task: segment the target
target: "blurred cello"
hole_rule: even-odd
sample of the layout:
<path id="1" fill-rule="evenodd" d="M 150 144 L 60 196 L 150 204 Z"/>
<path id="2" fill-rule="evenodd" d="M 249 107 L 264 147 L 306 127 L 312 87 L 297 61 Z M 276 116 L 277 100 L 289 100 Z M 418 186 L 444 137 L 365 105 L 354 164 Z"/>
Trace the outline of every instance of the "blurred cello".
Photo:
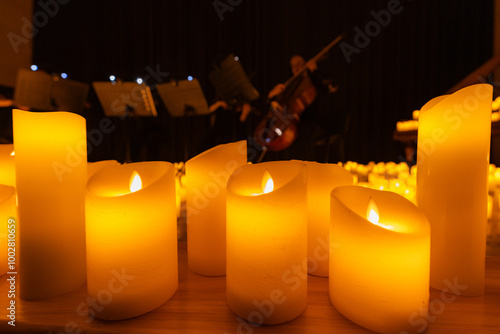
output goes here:
<path id="1" fill-rule="evenodd" d="M 254 139 L 263 149 L 263 153 L 268 150 L 275 151 L 279 151 L 287 148 L 297 139 L 298 126 L 302 112 L 313 102 L 316 97 L 316 89 L 310 77 L 306 73 L 308 63 L 315 63 L 319 60 L 335 45 L 344 37 L 341 35 L 336 38 L 315 56 L 311 59 L 296 73 L 284 83 L 284 89 L 271 101 L 268 113 L 255 129 L 254 134 Z"/>

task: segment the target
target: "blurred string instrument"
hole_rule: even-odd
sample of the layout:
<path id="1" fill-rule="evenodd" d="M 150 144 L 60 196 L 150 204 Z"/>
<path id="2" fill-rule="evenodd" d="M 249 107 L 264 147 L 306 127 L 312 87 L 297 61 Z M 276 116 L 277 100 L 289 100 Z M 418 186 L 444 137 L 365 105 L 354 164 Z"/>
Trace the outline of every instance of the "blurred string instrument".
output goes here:
<path id="1" fill-rule="evenodd" d="M 264 149 L 260 159 L 267 150 L 278 151 L 288 148 L 293 143 L 297 136 L 298 126 L 302 112 L 313 102 L 316 97 L 316 89 L 310 77 L 306 73 L 308 67 L 304 65 L 301 70 L 296 73 L 284 83 L 284 90 L 273 99 L 270 104 L 268 113 L 258 125 L 254 132 L 254 140 Z M 340 35 L 331 42 L 315 56 L 306 63 L 315 63 L 319 60 L 335 45 L 342 39 L 343 35 Z"/>

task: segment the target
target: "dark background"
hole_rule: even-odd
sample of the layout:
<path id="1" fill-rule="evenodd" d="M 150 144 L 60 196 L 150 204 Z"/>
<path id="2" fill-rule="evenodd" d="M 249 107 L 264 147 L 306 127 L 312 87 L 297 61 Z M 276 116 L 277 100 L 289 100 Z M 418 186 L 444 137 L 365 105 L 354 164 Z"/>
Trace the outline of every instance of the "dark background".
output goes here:
<path id="1" fill-rule="evenodd" d="M 290 75 L 288 60 L 296 52 L 310 58 L 341 33 L 346 33 L 343 41 L 353 46 L 357 27 L 364 31 L 366 24 L 375 20 L 371 11 L 385 10 L 391 1 L 355 0 L 298 0 L 280 1 L 219 0 L 233 9 L 223 11 L 221 20 L 212 0 L 175 0 L 121 1 L 73 0 L 59 7 L 59 12 L 35 35 L 33 62 L 52 73 L 67 72 L 70 79 L 87 82 L 108 80 L 109 75 L 113 74 L 125 81 L 147 75 L 147 66 L 171 73 L 169 79 L 185 79 L 189 74 L 199 79 L 208 102 L 213 102 L 217 96 L 208 78 L 214 64 L 230 53 L 237 55 L 255 87 L 263 97 L 279 82 L 284 82 Z M 436 96 L 441 95 L 490 58 L 493 50 L 493 1 L 420 1 L 400 0 L 401 13 L 391 16 L 391 21 L 348 61 L 338 45 L 331 50 L 328 58 L 318 63 L 321 71 L 330 75 L 339 86 L 332 113 L 342 110 L 352 116 L 346 146 L 346 159 L 366 163 L 370 161 L 401 161 L 404 147 L 392 139 L 397 121 L 411 118 L 411 113 Z M 158 102 L 159 118 L 132 120 L 133 159 L 179 161 L 197 154 L 211 145 L 208 117 L 198 117 L 189 124 L 187 136 L 189 140 L 188 153 L 184 151 L 184 120 L 170 118 L 162 103 Z M 114 119 L 116 130 L 104 136 L 103 141 L 89 152 L 89 161 L 108 159 L 124 160 L 123 120 Z M 104 115 L 95 93 L 91 90 L 89 97 L 90 106 L 83 112 L 89 130 L 96 128 Z M 35 1 L 35 13 L 44 9 Z"/>

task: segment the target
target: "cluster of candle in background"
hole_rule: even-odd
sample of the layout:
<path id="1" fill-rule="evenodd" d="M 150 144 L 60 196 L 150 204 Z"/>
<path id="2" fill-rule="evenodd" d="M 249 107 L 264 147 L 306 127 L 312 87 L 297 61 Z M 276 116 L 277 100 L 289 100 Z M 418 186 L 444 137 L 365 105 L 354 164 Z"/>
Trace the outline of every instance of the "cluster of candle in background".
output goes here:
<path id="1" fill-rule="evenodd" d="M 416 191 L 417 165 L 410 166 L 405 162 L 370 162 L 367 164 L 363 164 L 351 161 L 345 163 L 336 163 L 348 171 L 352 177 L 353 184 L 373 189 L 395 192 L 416 204 Z M 487 215 L 488 221 L 487 244 L 492 246 L 488 249 L 489 255 L 495 255 L 500 254 L 500 168 L 491 163 L 489 166 L 488 199 Z M 185 215 L 186 189 L 184 167 L 184 163 L 180 162 L 174 164 L 177 170 L 176 177 L 176 195 L 177 213 L 179 218 L 178 231 L 178 236 L 179 240 L 186 241 L 186 219 Z"/>
<path id="2" fill-rule="evenodd" d="M 400 132 L 415 131 L 418 129 L 418 122 L 420 110 L 414 110 L 412 113 L 412 120 L 398 121 L 396 124 L 396 131 Z M 492 122 L 496 122 L 500 121 L 500 97 L 497 97 L 492 103 L 492 107 L 491 120 Z"/>
<path id="3" fill-rule="evenodd" d="M 429 295 L 429 275 L 433 287 L 437 288 L 458 269 L 461 282 L 471 288 L 463 295 L 481 295 L 484 290 L 484 239 L 482 224 L 486 224 L 487 202 L 491 203 L 490 216 L 499 215 L 500 170 L 490 164 L 489 174 L 483 158 L 488 156 L 490 120 L 487 105 L 491 100 L 491 86 L 475 85 L 450 96 L 436 98 L 421 109 L 419 142 L 432 137 L 434 151 L 420 157 L 419 169 L 435 168 L 432 173 L 425 172 L 418 179 L 416 167 L 409 168 L 407 163 L 331 164 L 297 161 L 282 161 L 254 164 L 247 163 L 246 141 L 220 145 L 200 154 L 185 163 L 145 162 L 121 165 L 115 161 L 87 162 L 84 118 L 65 112 L 48 113 L 13 111 L 15 152 L 12 145 L 2 145 L 0 160 L 1 175 L 0 200 L 1 217 L 18 216 L 21 233 L 21 298 L 29 300 L 43 299 L 70 291 L 86 282 L 89 296 L 99 299 L 104 292 L 121 291 L 96 317 L 113 320 L 141 315 L 163 304 L 175 293 L 178 283 L 177 240 L 186 238 L 181 226 L 185 226 L 188 248 L 188 268 L 204 276 L 227 275 L 226 293 L 228 305 L 235 313 L 252 322 L 275 324 L 295 319 L 307 306 L 307 273 L 329 278 L 330 300 L 339 312 L 360 325 L 379 332 L 417 331 L 408 318 L 416 313 L 425 319 Z M 458 101 L 475 110 L 461 132 L 485 130 L 468 151 L 461 146 L 460 137 L 449 124 L 440 124 L 439 108 Z M 456 224 L 452 249 L 440 249 L 432 260 L 431 240 L 451 240 L 428 223 L 440 220 L 440 225 Z M 463 205 L 463 192 L 474 194 L 474 206 L 434 207 L 435 195 Z M 450 252 L 470 254 L 459 258 L 459 269 L 440 265 L 450 259 Z M 470 180 L 462 180 L 452 163 L 462 159 Z M 468 219 L 448 221 L 441 215 L 451 209 Z M 256 311 L 271 306 L 273 311 L 266 317 L 255 318 Z M 117 275 L 131 280 L 117 285 Z M 442 140 L 441 126 L 450 140 Z M 469 239 L 469 231 L 481 231 Z M 488 177 L 491 200 L 487 200 Z"/>

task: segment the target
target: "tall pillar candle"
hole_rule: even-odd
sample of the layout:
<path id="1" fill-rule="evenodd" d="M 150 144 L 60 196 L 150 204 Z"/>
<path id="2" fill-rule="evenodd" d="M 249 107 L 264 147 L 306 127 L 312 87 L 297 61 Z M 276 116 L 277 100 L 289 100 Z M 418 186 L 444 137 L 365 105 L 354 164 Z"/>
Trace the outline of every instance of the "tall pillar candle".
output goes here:
<path id="1" fill-rule="evenodd" d="M 341 186 L 334 189 L 331 194 L 331 242 L 329 288 L 330 300 L 337 310 L 349 319 L 358 324 L 373 331 L 381 333 L 421 333 L 426 329 L 429 298 L 430 242 L 430 226 L 424 214 L 412 203 L 396 193 L 371 189 L 358 186 Z"/>
<path id="2" fill-rule="evenodd" d="M 10 186 L 0 185 L 0 262 L 0 276 L 8 272 L 17 272 L 16 249 L 17 221 L 17 217 L 15 201 L 15 188 Z M 8 267 L 8 262 L 12 263 L 12 267 Z"/>
<path id="3" fill-rule="evenodd" d="M 85 283 L 85 219 L 84 205 L 87 174 L 86 127 L 85 119 L 77 114 L 66 112 L 32 112 L 13 109 L 13 133 L 15 153 L 16 185 L 18 199 L 19 225 L 19 252 L 20 298 L 28 300 L 33 300 L 47 298 L 71 291 Z"/>
<path id="4" fill-rule="evenodd" d="M 485 248 L 487 216 L 488 175 L 490 144 L 492 87 L 487 84 L 479 84 L 464 88 L 451 95 L 435 98 L 422 108 L 419 117 L 417 163 L 418 167 L 417 182 L 417 203 L 430 221 L 432 234 L 431 241 L 431 286 L 450 293 L 458 290 L 449 288 L 450 284 L 463 287 L 458 293 L 467 296 L 476 296 L 484 293 L 485 270 Z"/>
<path id="5" fill-rule="evenodd" d="M 226 184 L 231 174 L 239 167 L 247 162 L 246 140 L 233 143 L 219 145 L 206 151 L 191 159 L 185 164 L 187 225 L 187 239 L 188 265 L 191 270 L 201 275 L 214 276 L 225 275 L 226 269 Z"/>
<path id="6" fill-rule="evenodd" d="M 330 216 L 330 194 L 333 189 L 338 186 L 352 184 L 352 177 L 349 172 L 339 165 L 333 164 L 324 164 L 313 162 L 306 162 L 307 168 L 308 226 L 308 254 L 309 260 L 308 273 L 318 276 L 328 277 L 329 260 Z"/>
<path id="7" fill-rule="evenodd" d="M 149 312 L 167 301 L 174 293 L 178 286 L 177 245 L 174 168 L 172 164 L 165 162 L 145 162 L 103 167 L 89 179 L 86 197 L 87 269 L 87 285 L 89 297 L 98 302 L 100 307 L 95 309 L 95 316 L 100 319 L 113 320 L 130 318 Z"/>
<path id="8" fill-rule="evenodd" d="M 229 307 L 242 318 L 257 324 L 278 324 L 294 319 L 305 310 L 307 299 L 307 226 L 306 165 L 296 161 L 282 161 L 243 166 L 232 175 L 228 183 L 227 206 L 227 263 L 226 296 Z"/>

